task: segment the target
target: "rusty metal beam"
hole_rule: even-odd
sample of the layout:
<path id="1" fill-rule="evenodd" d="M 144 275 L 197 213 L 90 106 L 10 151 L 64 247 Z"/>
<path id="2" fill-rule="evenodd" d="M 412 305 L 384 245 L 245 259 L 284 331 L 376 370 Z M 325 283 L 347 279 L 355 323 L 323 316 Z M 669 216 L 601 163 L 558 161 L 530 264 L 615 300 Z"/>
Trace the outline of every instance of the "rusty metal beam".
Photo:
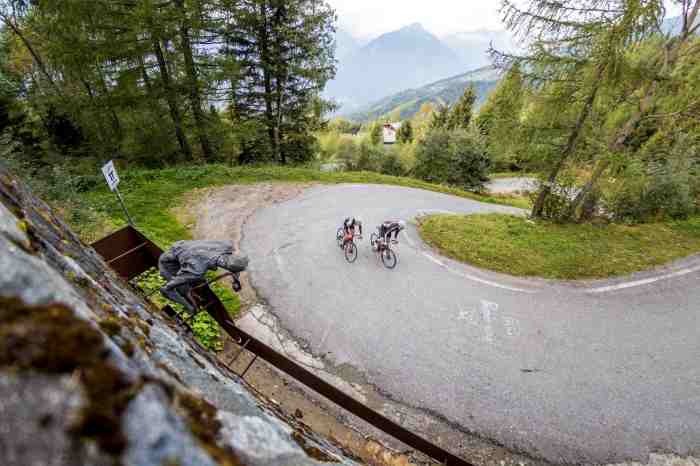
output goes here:
<path id="1" fill-rule="evenodd" d="M 159 258 L 162 253 L 161 249 L 133 227 L 128 226 L 96 242 L 91 245 L 116 273 L 128 281 L 153 267 L 157 267 Z"/>
<path id="2" fill-rule="evenodd" d="M 237 342 L 244 348 L 270 364 L 354 415 L 412 448 L 425 454 L 440 463 L 450 466 L 473 466 L 472 464 L 404 428 L 395 422 L 366 406 L 288 358 L 237 327 L 228 312 L 215 293 L 207 286 L 202 286 L 193 291 L 201 302 L 208 303 L 206 310 L 218 323 L 223 330 Z M 122 277 L 129 280 L 156 265 L 162 250 L 132 227 L 127 227 L 92 245 L 97 251 L 115 270 Z M 170 307 L 166 306 L 166 314 L 175 314 Z M 148 246 L 139 247 L 144 241 Z"/>

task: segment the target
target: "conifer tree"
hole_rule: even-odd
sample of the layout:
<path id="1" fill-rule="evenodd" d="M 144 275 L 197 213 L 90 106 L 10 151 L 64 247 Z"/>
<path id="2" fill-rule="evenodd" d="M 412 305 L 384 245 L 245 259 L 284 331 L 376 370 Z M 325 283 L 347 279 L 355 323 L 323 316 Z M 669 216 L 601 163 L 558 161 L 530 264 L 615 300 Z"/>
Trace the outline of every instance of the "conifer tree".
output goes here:
<path id="1" fill-rule="evenodd" d="M 402 124 L 398 132 L 398 141 L 405 144 L 412 143 L 414 138 L 414 133 L 412 124 L 410 120 L 405 120 Z"/>
<path id="2" fill-rule="evenodd" d="M 449 115 L 447 123 L 447 128 L 452 130 L 455 129 L 468 129 L 472 118 L 473 108 L 477 98 L 473 85 L 469 85 L 465 90 L 463 94 L 451 109 Z"/>

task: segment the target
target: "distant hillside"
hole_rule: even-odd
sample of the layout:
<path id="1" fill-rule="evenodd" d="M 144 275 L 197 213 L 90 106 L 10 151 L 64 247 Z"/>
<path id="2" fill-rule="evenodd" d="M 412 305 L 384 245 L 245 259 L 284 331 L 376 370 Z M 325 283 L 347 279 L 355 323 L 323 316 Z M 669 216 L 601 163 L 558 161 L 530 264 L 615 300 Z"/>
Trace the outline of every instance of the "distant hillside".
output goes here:
<path id="1" fill-rule="evenodd" d="M 447 46 L 417 23 L 396 31 L 384 34 L 358 50 L 344 57 L 340 62 L 336 78 L 328 84 L 325 94 L 344 106 L 344 111 L 351 111 L 353 107 L 370 102 L 397 91 L 423 85 L 454 74 L 464 69 L 457 55 Z M 340 43 L 343 37 L 338 37 Z"/>
<path id="2" fill-rule="evenodd" d="M 402 119 L 410 118 L 415 115 L 424 103 L 437 103 L 452 104 L 462 95 L 467 87 L 473 84 L 476 90 L 478 98 L 477 105 L 481 105 L 487 97 L 488 93 L 494 89 L 500 77 L 497 69 L 489 66 L 441 80 L 416 89 L 409 89 L 390 96 L 368 105 L 364 106 L 353 112 L 345 115 L 349 119 L 362 122 L 373 120 L 386 116 L 398 109 Z"/>

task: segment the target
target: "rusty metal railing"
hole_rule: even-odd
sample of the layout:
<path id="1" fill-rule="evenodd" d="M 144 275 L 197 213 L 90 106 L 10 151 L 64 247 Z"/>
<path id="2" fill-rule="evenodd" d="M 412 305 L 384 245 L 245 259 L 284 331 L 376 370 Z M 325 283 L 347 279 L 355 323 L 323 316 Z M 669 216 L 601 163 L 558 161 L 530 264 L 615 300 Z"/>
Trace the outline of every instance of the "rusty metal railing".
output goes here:
<path id="1" fill-rule="evenodd" d="M 242 347 L 237 356 L 246 350 L 254 354 L 256 358 L 247 366 L 246 371 L 258 357 L 349 412 L 410 447 L 425 454 L 440 463 L 450 466 L 472 466 L 470 463 L 417 435 L 358 401 L 237 327 L 216 294 L 207 286 L 201 286 L 192 291 L 200 303 L 206 303 L 201 307 L 217 321 L 221 328 Z M 153 267 L 157 267 L 158 259 L 163 251 L 133 227 L 128 226 L 91 245 L 117 273 L 123 279 L 130 281 Z M 173 309 L 166 305 L 165 311 L 170 315 L 174 315 Z"/>

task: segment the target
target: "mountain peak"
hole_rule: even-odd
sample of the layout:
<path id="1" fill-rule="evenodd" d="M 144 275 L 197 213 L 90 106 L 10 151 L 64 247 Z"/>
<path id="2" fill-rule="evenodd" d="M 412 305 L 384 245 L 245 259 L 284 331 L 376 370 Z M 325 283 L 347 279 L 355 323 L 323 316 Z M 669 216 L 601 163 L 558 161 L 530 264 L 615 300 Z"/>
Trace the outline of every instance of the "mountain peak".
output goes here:
<path id="1" fill-rule="evenodd" d="M 402 28 L 401 30 L 408 32 L 427 32 L 423 26 L 420 22 L 415 22 Z"/>

